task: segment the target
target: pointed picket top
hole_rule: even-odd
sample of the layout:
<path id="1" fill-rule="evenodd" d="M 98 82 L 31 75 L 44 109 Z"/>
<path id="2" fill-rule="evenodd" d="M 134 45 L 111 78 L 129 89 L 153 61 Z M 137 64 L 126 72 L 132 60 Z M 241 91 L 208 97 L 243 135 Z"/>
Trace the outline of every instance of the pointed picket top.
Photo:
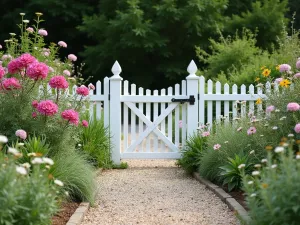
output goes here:
<path id="1" fill-rule="evenodd" d="M 198 69 L 197 66 L 193 60 L 192 60 L 189 65 L 187 69 L 188 73 L 189 71 L 189 76 L 187 76 L 187 79 L 198 79 L 198 75 L 197 77 L 196 73 Z"/>
<path id="2" fill-rule="evenodd" d="M 119 76 L 122 71 L 120 64 L 119 65 L 118 61 L 115 61 L 114 65 L 113 66 L 111 72 L 112 70 L 113 76 L 110 78 L 114 78 L 123 79 Z"/>

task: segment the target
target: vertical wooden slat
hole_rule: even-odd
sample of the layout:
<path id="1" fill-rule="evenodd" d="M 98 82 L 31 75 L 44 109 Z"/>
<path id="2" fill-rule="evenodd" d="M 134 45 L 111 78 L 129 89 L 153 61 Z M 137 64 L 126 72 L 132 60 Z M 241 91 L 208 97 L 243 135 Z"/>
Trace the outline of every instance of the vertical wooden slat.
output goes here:
<path id="1" fill-rule="evenodd" d="M 166 126 L 165 128 L 166 122 L 165 118 L 161 123 L 161 131 L 166 137 L 166 128 L 165 130 Z M 165 145 L 163 141 L 161 141 L 160 151 L 163 152 L 165 151 Z M 162 102 L 164 103 L 161 103 L 161 114 L 163 113 L 166 107 L 166 103 Z M 163 89 L 161 91 L 161 96 L 165 96 L 166 95 L 166 91 L 167 90 Z"/>
<path id="2" fill-rule="evenodd" d="M 135 142 L 136 140 L 136 116 L 134 112 L 132 110 L 131 112 L 131 135 L 130 133 L 131 137 L 131 144 Z M 135 84 L 131 84 L 131 96 L 135 96 L 136 94 L 136 86 Z"/>
<path id="3" fill-rule="evenodd" d="M 189 103 L 184 103 L 186 104 L 182 104 L 181 107 L 182 119 L 181 117 L 182 122 L 181 137 L 182 139 L 180 140 L 183 148 L 183 146 L 185 146 L 187 135 L 187 104 Z M 185 80 L 183 80 L 181 86 L 181 95 L 186 96 L 187 94 L 186 85 L 187 85 Z"/>
<path id="4" fill-rule="evenodd" d="M 172 137 L 172 122 L 173 124 L 172 119 L 172 114 L 171 112 L 168 116 L 168 139 L 172 142 L 173 142 Z M 173 89 L 174 88 L 170 87 L 168 89 L 168 96 L 172 96 L 173 94 Z"/>
<path id="5" fill-rule="evenodd" d="M 199 80 L 199 123 L 203 125 L 204 123 L 205 125 L 205 102 L 204 98 L 205 90 L 205 79 L 202 75 Z"/>
<path id="6" fill-rule="evenodd" d="M 246 107 L 241 107 L 241 117 L 245 117 L 246 115 Z M 241 94 L 244 95 L 246 94 L 246 87 L 243 83 L 243 85 L 241 85 Z"/>
<path id="7" fill-rule="evenodd" d="M 105 77 L 104 80 L 104 100 L 103 104 L 104 112 L 104 123 L 105 127 L 109 127 L 110 122 L 109 121 L 110 116 L 109 115 L 110 111 L 109 102 L 109 82 L 110 82 L 108 77 Z"/>
<path id="8" fill-rule="evenodd" d="M 229 120 L 229 101 L 225 101 L 224 104 L 224 116 L 227 118 L 224 120 L 228 122 Z M 224 86 L 224 93 L 225 95 L 230 93 L 229 90 L 229 85 L 226 83 Z"/>
<path id="9" fill-rule="evenodd" d="M 127 152 L 126 151 L 128 147 L 128 107 L 125 102 L 123 105 L 123 152 Z M 129 84 L 127 80 L 125 80 L 123 84 L 124 84 L 123 91 L 123 95 L 126 96 L 128 95 L 128 88 Z"/>
<path id="10" fill-rule="evenodd" d="M 90 101 L 89 102 L 89 111 L 90 121 L 93 121 L 94 119 L 94 102 Z M 89 98 L 91 99 L 94 94 L 94 91 L 93 90 L 89 90 Z"/>
<path id="11" fill-rule="evenodd" d="M 155 121 L 157 119 L 158 115 L 158 103 L 154 103 L 153 106 L 153 121 Z M 153 151 L 156 152 L 158 151 L 158 138 L 154 133 L 153 135 L 153 143 L 154 141 Z M 158 90 L 154 90 L 154 91 L 153 95 L 156 96 L 158 96 Z"/>
<path id="12" fill-rule="evenodd" d="M 207 123 L 210 125 L 207 127 L 211 128 L 212 126 L 213 117 L 212 119 L 213 114 L 212 101 L 207 101 Z M 213 84 L 212 80 L 208 80 L 207 85 L 207 94 L 212 94 L 213 92 Z"/>
<path id="13" fill-rule="evenodd" d="M 254 114 L 254 109 L 255 111 L 254 106 L 254 101 L 249 101 L 249 114 L 251 111 L 251 114 Z M 253 95 L 254 93 L 254 86 L 251 84 L 249 87 L 249 94 Z"/>
<path id="14" fill-rule="evenodd" d="M 143 123 L 141 119 L 138 120 L 138 124 L 139 130 L 138 137 L 142 134 L 143 130 Z M 141 101 L 139 104 L 138 102 L 138 107 L 141 112 L 143 113 L 143 104 Z M 139 88 L 139 96 L 143 96 L 144 90 L 143 88 Z M 143 141 L 138 148 L 141 153 L 143 150 Z"/>
<path id="15" fill-rule="evenodd" d="M 96 103 L 96 119 L 99 120 L 102 118 L 101 103 L 102 102 L 98 101 Z M 101 87 L 102 89 L 101 85 L 102 86 L 100 81 L 97 81 L 96 84 L 96 96 L 98 96 L 102 95 L 102 92 Z"/>
<path id="16" fill-rule="evenodd" d="M 237 108 L 242 106 L 240 105 L 242 104 L 237 104 L 236 101 L 232 101 L 232 118 L 234 118 L 238 117 Z M 232 87 L 232 93 L 233 95 L 237 95 L 238 91 L 237 89 L 237 85 L 235 83 Z"/>
<path id="17" fill-rule="evenodd" d="M 146 103 L 146 118 L 149 120 L 151 120 L 151 103 Z M 146 140 L 146 152 L 150 152 L 150 135 L 149 135 Z M 151 96 L 151 91 L 147 89 L 146 92 L 146 96 Z"/>
<path id="18" fill-rule="evenodd" d="M 216 104 L 216 110 L 215 108 L 216 112 L 216 120 L 219 121 L 220 121 L 221 113 L 221 101 L 218 101 L 217 99 Z M 221 94 L 221 88 L 222 90 L 221 85 L 221 84 L 218 80 L 216 83 L 216 94 Z"/>
<path id="19" fill-rule="evenodd" d="M 174 136 L 175 134 L 175 144 L 178 148 L 179 146 L 179 135 L 181 127 L 180 129 L 179 126 L 179 121 L 180 117 L 179 112 L 179 106 L 180 108 L 179 103 L 178 105 L 175 109 L 175 121 L 174 126 L 175 126 L 174 128 L 175 132 Z M 177 84 L 175 86 L 175 94 L 176 96 L 180 95 L 180 86 L 181 85 Z"/>
<path id="20" fill-rule="evenodd" d="M 261 87 L 257 87 L 257 93 L 259 96 L 259 98 L 261 98 L 263 91 L 262 93 L 262 88 Z M 262 109 L 262 104 L 258 104 L 257 107 L 257 112 L 258 114 L 261 113 Z"/>

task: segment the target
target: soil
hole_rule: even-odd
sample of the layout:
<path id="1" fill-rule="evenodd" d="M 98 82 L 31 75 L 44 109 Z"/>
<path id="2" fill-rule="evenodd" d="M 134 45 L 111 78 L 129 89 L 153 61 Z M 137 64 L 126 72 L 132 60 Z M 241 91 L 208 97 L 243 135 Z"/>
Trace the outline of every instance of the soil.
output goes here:
<path id="1" fill-rule="evenodd" d="M 65 225 L 69 220 L 72 215 L 76 210 L 78 207 L 80 203 L 74 202 L 64 202 L 66 203 L 62 203 L 60 211 L 54 216 L 53 215 L 52 221 L 52 225 Z"/>
<path id="2" fill-rule="evenodd" d="M 239 190 L 229 192 L 226 186 L 224 186 L 222 187 L 224 191 L 225 191 L 229 194 L 241 205 L 248 211 L 248 209 L 245 199 L 245 193 L 243 191 Z"/>

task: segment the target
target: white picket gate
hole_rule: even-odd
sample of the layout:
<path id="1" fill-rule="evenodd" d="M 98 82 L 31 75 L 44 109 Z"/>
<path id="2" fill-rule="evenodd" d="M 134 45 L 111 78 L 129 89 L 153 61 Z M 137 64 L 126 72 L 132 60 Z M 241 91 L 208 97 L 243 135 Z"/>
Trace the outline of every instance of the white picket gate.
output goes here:
<path id="1" fill-rule="evenodd" d="M 188 74 L 187 78 L 173 88 L 152 91 L 141 88 L 137 89 L 136 85 L 123 80 L 119 73 L 123 72 L 117 60 L 112 68 L 113 77 L 108 78 L 104 78 L 103 87 L 100 81 L 96 82 L 96 93 L 90 91 L 90 100 L 91 102 L 89 111 L 96 113 L 96 118 L 99 119 L 103 116 L 105 125 L 108 126 L 112 137 L 111 141 L 112 145 L 112 158 L 115 163 L 120 163 L 120 159 L 133 158 L 153 159 L 156 158 L 180 158 L 182 148 L 185 144 L 187 138 L 194 133 L 201 124 L 212 124 L 214 120 L 219 121 L 222 111 L 226 122 L 230 118 L 246 116 L 250 111 L 255 112 L 262 109 L 262 105 L 255 105 L 256 98 L 265 98 L 261 88 L 250 85 L 248 90 L 244 84 L 239 89 L 236 84 L 230 88 L 228 84 L 224 85 L 222 91 L 221 82 L 216 82 L 215 86 L 211 80 L 205 81 L 205 77 L 196 75 L 197 69 L 196 65 L 193 60 L 188 67 Z M 191 96 L 196 101 L 192 104 L 186 101 L 181 104 L 178 100 L 189 99 Z M 245 101 L 240 106 L 240 113 L 238 110 L 237 101 Z M 269 90 L 272 88 L 268 83 Z M 93 113 L 91 113 L 91 118 L 93 118 Z"/>

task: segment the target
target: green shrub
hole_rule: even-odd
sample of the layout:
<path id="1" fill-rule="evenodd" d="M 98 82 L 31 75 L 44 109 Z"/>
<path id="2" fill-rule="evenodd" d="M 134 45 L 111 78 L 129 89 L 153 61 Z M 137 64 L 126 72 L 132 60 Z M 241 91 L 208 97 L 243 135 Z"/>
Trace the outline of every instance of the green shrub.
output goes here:
<path id="1" fill-rule="evenodd" d="M 40 165 L 32 165 L 30 176 L 29 173 L 29 169 L 22 165 L 17 165 L 15 159 L 16 156 L 5 155 L 0 151 L 0 203 L 0 224 L 24 224 L 28 225 L 45 224 L 50 224 L 52 216 L 58 211 L 57 202 L 57 191 L 59 191 L 58 187 L 54 186 L 47 178 L 48 172 L 40 169 Z"/>
<path id="2" fill-rule="evenodd" d="M 112 164 L 111 156 L 111 152 L 110 137 L 108 129 L 104 125 L 103 120 L 89 120 L 89 127 L 82 127 L 80 134 L 80 139 L 78 148 L 83 151 L 87 154 L 88 160 L 93 166 L 104 168 L 111 168 Z"/>
<path id="3" fill-rule="evenodd" d="M 240 156 L 236 154 L 234 158 L 228 158 L 228 159 L 227 163 L 223 166 L 219 168 L 221 169 L 220 176 L 224 177 L 223 185 L 228 185 L 228 191 L 231 191 L 235 189 L 240 189 L 242 186 L 242 173 L 241 169 L 243 168 L 243 172 L 247 174 L 249 174 L 252 169 L 253 164 L 249 163 L 249 155 L 244 155 Z"/>
<path id="4" fill-rule="evenodd" d="M 248 176 L 244 176 L 245 191 L 247 195 L 247 204 L 249 208 L 249 214 L 252 219 L 250 223 L 252 225 L 266 225 L 270 224 L 277 225 L 294 225 L 299 224 L 300 218 L 300 208 L 299 204 L 300 200 L 300 159 L 299 155 L 295 156 L 291 147 L 293 142 L 289 142 L 290 148 L 288 149 L 281 146 L 273 152 L 268 154 L 268 160 L 267 165 L 260 170 L 256 172 L 258 175 L 252 177 Z M 300 140 L 298 140 L 298 150 L 300 150 Z M 275 152 L 279 150 L 284 152 Z"/>
<path id="5" fill-rule="evenodd" d="M 188 139 L 182 152 L 182 156 L 181 158 L 177 160 L 177 165 L 181 166 L 186 172 L 191 173 L 196 172 L 200 166 L 202 157 L 206 147 L 206 141 L 207 137 L 202 137 L 199 133 L 195 133 L 195 134 L 188 138 Z"/>
<path id="6" fill-rule="evenodd" d="M 55 162 L 53 166 L 51 167 L 50 172 L 54 177 L 60 180 L 64 183 L 64 190 L 68 192 L 72 200 L 79 201 L 88 201 L 92 203 L 94 202 L 94 197 L 95 185 L 94 180 L 95 176 L 94 171 L 92 166 L 88 163 L 83 154 L 81 154 L 70 147 L 64 151 L 60 151 L 52 158 Z"/>

